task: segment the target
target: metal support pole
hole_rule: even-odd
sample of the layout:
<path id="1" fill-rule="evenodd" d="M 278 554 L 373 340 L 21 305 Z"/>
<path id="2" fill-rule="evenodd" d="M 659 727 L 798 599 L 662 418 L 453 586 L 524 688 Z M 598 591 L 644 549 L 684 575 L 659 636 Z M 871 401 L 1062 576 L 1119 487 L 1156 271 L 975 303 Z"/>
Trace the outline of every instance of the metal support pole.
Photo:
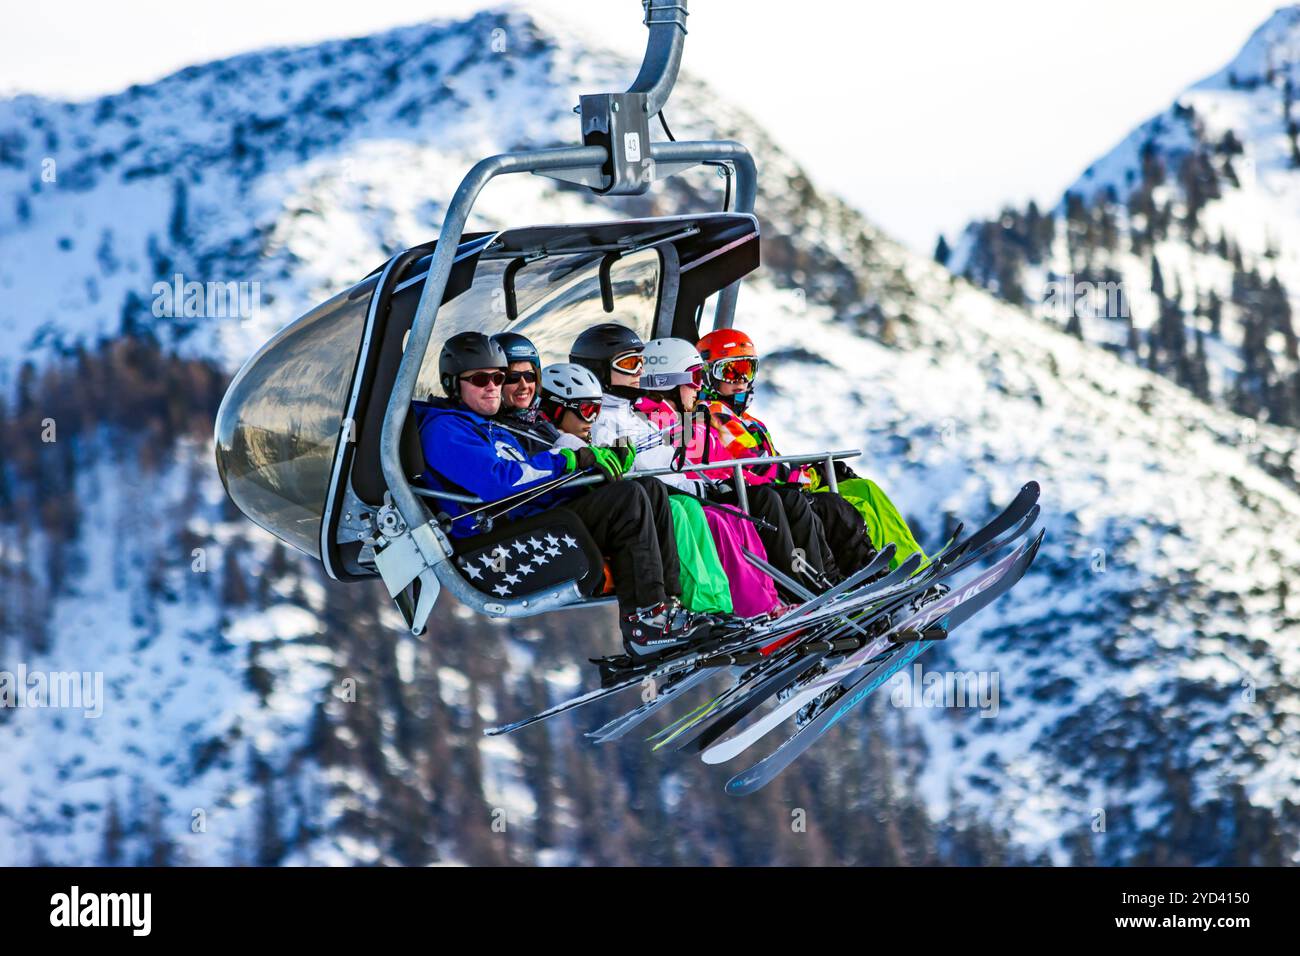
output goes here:
<path id="1" fill-rule="evenodd" d="M 699 162 L 706 160 L 718 160 L 731 162 L 736 170 L 735 212 L 750 214 L 754 212 L 757 193 L 757 173 L 754 161 L 748 150 L 741 144 L 729 141 L 702 141 L 698 142 L 659 142 L 652 144 L 650 153 L 656 163 Z M 740 287 L 739 279 L 719 292 L 714 321 L 714 328 L 730 328 L 733 324 Z"/>
<path id="2" fill-rule="evenodd" d="M 835 460 L 832 454 L 828 454 L 825 460 L 825 464 L 827 475 L 827 484 L 830 492 L 838 494 L 838 484 L 834 464 Z"/>
<path id="3" fill-rule="evenodd" d="M 736 491 L 739 507 L 746 513 L 750 513 L 746 484 L 742 465 L 736 464 L 733 470 L 733 476 L 736 486 Z"/>
<path id="4" fill-rule="evenodd" d="M 400 462 L 400 439 L 418 376 L 432 333 L 437 312 L 445 292 L 460 236 L 464 233 L 469 213 L 478 195 L 491 179 L 501 174 L 580 166 L 599 166 L 605 161 L 605 150 L 594 147 L 572 147 L 489 157 L 477 163 L 462 180 L 447 210 L 440 233 L 441 239 L 435 249 L 388 403 L 381 434 L 380 451 L 381 468 L 394 503 L 409 528 L 417 528 L 428 522 L 430 516 L 410 487 Z M 446 559 L 446 554 L 422 554 L 429 563 Z"/>

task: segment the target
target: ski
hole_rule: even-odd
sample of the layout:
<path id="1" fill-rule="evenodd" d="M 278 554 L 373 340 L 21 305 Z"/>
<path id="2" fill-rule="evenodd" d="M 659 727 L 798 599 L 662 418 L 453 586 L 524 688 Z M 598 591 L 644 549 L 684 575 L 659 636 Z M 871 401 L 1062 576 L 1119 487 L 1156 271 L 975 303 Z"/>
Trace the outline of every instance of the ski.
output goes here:
<path id="1" fill-rule="evenodd" d="M 667 693 L 658 693 L 635 708 L 586 734 L 598 744 L 619 739 L 648 719 L 669 702 L 669 698 L 687 688 L 680 682 L 663 689 Z M 880 579 L 851 592 L 840 591 L 840 600 L 846 600 L 845 593 L 852 593 L 855 602 L 860 597 L 865 597 L 868 591 L 885 593 L 916 570 L 921 559 L 912 554 L 901 566 Z M 876 553 L 874 559 L 837 587 L 852 586 L 856 581 L 865 580 L 883 572 L 893 557 L 893 545 Z M 808 600 L 795 611 L 805 610 L 811 606 L 815 611 L 824 606 L 832 606 L 833 602 L 824 600 L 827 594 L 813 594 L 803 591 Z M 718 658 L 727 657 L 727 653 L 720 651 L 701 663 L 701 671 L 719 666 Z M 796 617 L 793 610 L 783 623 L 798 622 L 806 618 L 807 613 Z M 742 672 L 742 679 L 763 662 L 757 661 L 746 671 Z M 690 688 L 702 680 L 689 680 Z M 781 575 L 773 567 L 774 574 Z"/>
<path id="2" fill-rule="evenodd" d="M 900 654 L 892 637 L 893 633 L 904 631 L 922 632 L 935 624 L 944 631 L 950 631 L 1006 592 L 1020 580 L 1038 552 L 1044 534 L 1041 530 L 1034 539 L 940 600 L 924 607 L 898 624 L 878 640 L 853 653 L 737 735 L 715 743 L 701 754 L 705 763 L 716 764 L 734 758 L 777 726 L 825 693 L 845 683 L 851 688 L 892 657 L 895 670 L 899 661 L 913 659 L 931 642 L 923 641 L 905 644 Z M 827 709 L 801 728 L 767 758 L 731 779 L 726 792 L 736 794 L 752 792 L 768 782 L 811 744 L 819 732 L 810 728 L 826 729 L 868 694 L 860 691 L 851 695 L 839 706 Z"/>
<path id="3" fill-rule="evenodd" d="M 728 665 L 727 655 L 766 644 L 779 638 L 856 609 L 867 602 L 875 587 L 862 582 L 882 569 L 874 562 L 817 597 L 815 601 L 800 605 L 781 617 L 761 622 L 720 637 L 717 642 L 695 647 L 680 655 L 663 658 L 629 670 L 626 677 L 611 684 L 561 702 L 531 716 L 483 730 L 486 736 L 503 735 L 616 694 L 631 687 L 662 679 L 696 667 L 719 667 Z M 892 545 L 878 554 L 886 566 L 892 550 Z"/>
<path id="4" fill-rule="evenodd" d="M 769 653 L 767 647 L 760 651 L 760 659 L 756 661 L 743 660 L 753 665 L 747 670 L 743 671 L 733 684 L 708 703 L 650 738 L 659 740 L 652 749 L 659 750 L 693 727 L 724 712 L 736 701 L 751 692 L 757 693 L 760 686 L 754 683 L 761 677 L 765 681 L 772 672 L 783 673 L 786 667 L 798 658 L 787 651 L 796 645 L 788 645 Z M 918 569 L 921 562 L 921 556 L 914 554 L 879 583 L 879 600 L 884 601 L 896 595 L 899 585 L 906 582 Z M 879 615 L 872 613 L 860 620 L 845 618 L 833 623 L 832 634 L 848 628 L 864 634 L 863 627 Z M 827 640 L 823 634 L 808 634 L 800 636 L 799 647 L 806 641 Z M 869 609 L 863 609 L 862 615 L 868 615 Z"/>
<path id="5" fill-rule="evenodd" d="M 858 608 L 862 602 L 853 589 L 863 590 L 862 582 L 880 571 L 892 558 L 894 547 L 888 544 L 869 565 L 809 602 L 800 605 L 780 618 L 755 624 L 720 639 L 718 644 L 706 649 L 694 648 L 679 656 L 667 658 L 630 670 L 625 678 L 561 702 L 528 717 L 484 730 L 486 736 L 503 735 L 587 705 L 649 681 L 658 681 L 697 666 L 718 667 L 729 663 L 725 656 L 770 644 L 798 630 Z M 1038 483 L 1030 481 L 1003 512 L 964 541 L 947 548 L 921 572 L 930 580 L 948 563 L 956 562 L 961 556 L 1009 527 L 1034 505 L 1039 495 Z M 911 581 L 899 587 L 910 589 Z"/>
<path id="6" fill-rule="evenodd" d="M 640 706 L 629 712 L 622 714 L 596 729 L 586 732 L 585 736 L 598 744 L 618 739 L 639 724 L 650 717 L 660 708 L 693 687 L 716 675 L 717 671 L 711 668 L 700 667 L 682 678 L 668 684 L 661 688 L 654 687 L 650 697 L 642 702 Z"/>
<path id="7" fill-rule="evenodd" d="M 906 594 L 899 596 L 887 607 L 882 607 L 862 624 L 867 625 L 879 618 L 881 613 L 891 613 L 901 607 L 916 594 L 951 576 L 959 573 L 978 561 L 1015 541 L 1031 528 L 1037 519 L 1039 511 L 1036 502 L 1021 519 L 1019 524 L 1003 537 L 990 539 L 987 535 L 980 534 L 983 545 L 973 550 L 964 547 L 962 559 L 949 564 L 934 561 Z M 712 723 L 682 741 L 677 749 L 703 750 L 755 710 L 775 693 L 779 693 L 789 682 L 776 681 L 777 672 L 772 681 L 751 688 L 747 694 L 737 694 L 732 705 L 711 715 Z M 794 653 L 784 655 L 782 659 L 786 666 L 801 653 L 801 648 L 817 644 L 817 638 L 810 638 L 789 646 L 788 650 Z M 824 657 L 839 656 L 829 649 Z M 788 676 L 793 680 L 799 675 L 792 671 Z"/>

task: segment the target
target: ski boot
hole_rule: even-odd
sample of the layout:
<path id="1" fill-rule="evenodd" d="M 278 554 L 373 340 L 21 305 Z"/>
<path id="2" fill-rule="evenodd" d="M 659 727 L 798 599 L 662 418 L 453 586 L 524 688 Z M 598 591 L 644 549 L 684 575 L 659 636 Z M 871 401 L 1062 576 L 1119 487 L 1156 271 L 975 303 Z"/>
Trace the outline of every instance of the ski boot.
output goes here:
<path id="1" fill-rule="evenodd" d="M 687 649 L 694 643 L 711 636 L 714 625 L 707 617 L 693 614 L 682 607 L 675 598 L 667 602 L 637 610 L 623 617 L 621 627 L 625 652 L 634 661 L 646 661 Z"/>

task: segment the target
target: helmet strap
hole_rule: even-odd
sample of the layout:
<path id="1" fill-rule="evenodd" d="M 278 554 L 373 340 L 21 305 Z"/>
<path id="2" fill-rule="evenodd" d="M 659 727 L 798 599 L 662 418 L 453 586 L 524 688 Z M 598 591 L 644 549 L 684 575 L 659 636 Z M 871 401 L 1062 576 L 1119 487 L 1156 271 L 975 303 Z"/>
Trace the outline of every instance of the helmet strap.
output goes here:
<path id="1" fill-rule="evenodd" d="M 628 400 L 633 401 L 641 397 L 645 394 L 642 390 L 634 386 L 618 385 L 607 385 L 606 389 L 608 393 Z"/>

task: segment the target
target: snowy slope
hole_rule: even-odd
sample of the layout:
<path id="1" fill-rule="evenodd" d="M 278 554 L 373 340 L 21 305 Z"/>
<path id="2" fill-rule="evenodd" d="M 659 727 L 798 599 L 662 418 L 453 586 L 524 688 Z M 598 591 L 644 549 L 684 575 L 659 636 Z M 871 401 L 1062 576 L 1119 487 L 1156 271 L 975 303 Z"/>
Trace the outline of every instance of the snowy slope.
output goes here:
<path id="1" fill-rule="evenodd" d="M 1042 324 L 900 248 L 839 201 L 818 195 L 798 166 L 745 117 L 687 78 L 667 108 L 676 135 L 741 138 L 759 157 L 765 267 L 741 294 L 739 320 L 769 356 L 757 408 L 790 449 L 862 446 L 861 470 L 878 479 L 933 544 L 945 514 L 979 522 L 1030 477 L 1043 483 L 1048 541 L 1035 569 L 1014 594 L 921 661 L 928 667 L 998 673 L 1002 695 L 999 715 L 892 707 L 883 693 L 868 718 L 848 721 L 770 791 L 786 807 L 833 800 L 846 773 L 866 773 L 878 730 L 936 822 L 966 809 L 1010 834 L 1017 848 L 1055 860 L 1147 861 L 1157 845 L 1174 839 L 1195 862 L 1230 862 L 1238 845 L 1263 854 L 1264 842 L 1233 834 L 1242 819 L 1260 820 L 1288 855 L 1297 853 L 1300 745 L 1300 596 L 1284 588 L 1300 566 L 1293 434 L 1214 410 L 1169 383 Z M 501 859 L 558 863 L 618 860 L 632 838 L 593 815 L 587 792 L 653 821 L 704 862 L 744 862 L 716 845 L 736 814 L 711 801 L 724 778 L 692 767 L 641 762 L 580 742 L 581 720 L 503 740 L 481 740 L 475 728 L 590 680 L 581 660 L 608 647 L 608 622 L 593 614 L 505 627 L 467 619 L 447 602 L 428 642 L 401 640 L 377 589 L 338 589 L 292 557 L 258 608 L 229 604 L 230 576 L 256 578 L 273 558 L 267 536 L 224 510 L 208 447 L 176 442 L 145 494 L 158 527 L 134 528 L 141 493 L 129 461 L 106 461 L 78 479 L 104 510 L 80 532 L 85 574 L 48 602 L 52 639 L 23 657 L 29 668 L 103 670 L 111 699 L 95 722 L 16 710 L 0 743 L 0 761 L 23 772 L 0 779 L 0 861 L 96 861 L 113 804 L 147 792 L 182 862 L 248 862 L 272 835 L 291 848 L 275 862 L 397 862 L 495 859 L 474 836 L 479 807 L 504 808 L 537 844 Z M 8 366 L 135 326 L 150 329 L 180 355 L 212 359 L 231 372 L 270 332 L 371 269 L 397 248 L 435 235 L 444 200 L 474 159 L 513 146 L 571 141 L 577 92 L 621 87 L 635 70 L 515 11 L 314 47 L 258 53 L 186 70 L 151 86 L 82 105 L 19 99 L 0 104 L 0 345 Z M 575 191 L 530 176 L 492 185 L 469 228 L 616 214 Z M 196 280 L 260 282 L 263 309 L 246 320 L 152 316 L 152 283 L 178 272 Z M 718 180 L 701 172 L 627 208 L 667 213 L 717 204 Z M 237 554 L 236 572 L 216 559 L 197 585 L 179 530 L 196 535 L 213 555 Z M 807 859 L 841 860 L 872 818 L 865 816 Z M 360 705 L 342 703 L 339 683 L 361 673 Z M 45 155 L 57 158 L 58 184 L 38 183 Z M 210 841 L 191 832 L 193 809 L 205 808 Z M 174 600 L 160 600 L 145 579 L 163 577 Z M 1097 808 L 1107 811 L 1106 832 L 1091 829 Z M 1189 831 L 1189 809 L 1213 827 Z"/>

